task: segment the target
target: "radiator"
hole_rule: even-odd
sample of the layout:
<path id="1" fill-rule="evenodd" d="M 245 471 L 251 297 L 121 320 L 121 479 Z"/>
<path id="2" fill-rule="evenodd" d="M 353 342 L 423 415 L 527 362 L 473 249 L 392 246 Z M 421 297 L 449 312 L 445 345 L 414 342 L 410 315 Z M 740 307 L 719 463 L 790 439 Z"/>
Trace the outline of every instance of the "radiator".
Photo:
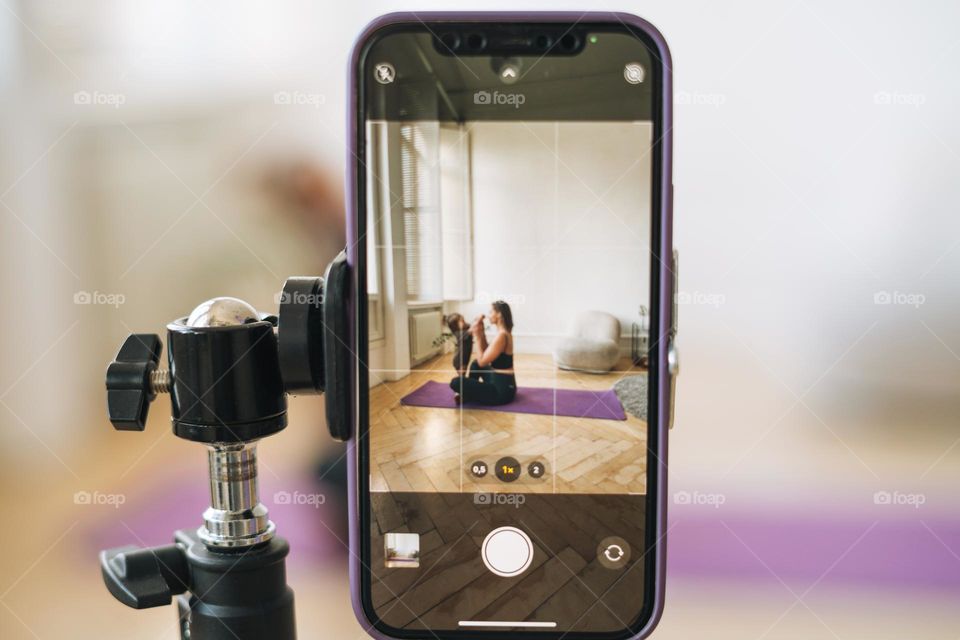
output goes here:
<path id="1" fill-rule="evenodd" d="M 442 346 L 437 343 L 442 330 L 442 313 L 437 309 L 431 309 L 411 312 L 409 325 L 410 339 L 411 363 L 414 365 L 418 364 L 440 352 Z"/>

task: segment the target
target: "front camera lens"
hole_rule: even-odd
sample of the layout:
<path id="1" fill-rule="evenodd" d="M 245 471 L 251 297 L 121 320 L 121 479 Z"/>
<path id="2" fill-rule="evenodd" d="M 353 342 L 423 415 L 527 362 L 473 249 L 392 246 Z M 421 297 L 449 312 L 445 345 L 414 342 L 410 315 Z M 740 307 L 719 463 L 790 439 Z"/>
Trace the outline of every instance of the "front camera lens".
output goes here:
<path id="1" fill-rule="evenodd" d="M 486 44 L 486 38 L 481 34 L 475 33 L 468 36 L 467 41 L 467 45 L 471 50 L 478 51 L 484 48 Z"/>
<path id="2" fill-rule="evenodd" d="M 579 43 L 579 38 L 575 34 L 569 33 L 564 35 L 561 39 L 560 44 L 563 49 L 569 51 L 576 49 Z"/>
<path id="3" fill-rule="evenodd" d="M 460 38 L 458 34 L 454 33 L 444 33 L 440 38 L 442 45 L 447 49 L 452 50 L 456 50 L 460 45 Z"/>
<path id="4" fill-rule="evenodd" d="M 545 34 L 541 34 L 536 37 L 534 41 L 534 47 L 540 50 L 545 50 L 549 48 L 553 42 L 551 37 Z"/>

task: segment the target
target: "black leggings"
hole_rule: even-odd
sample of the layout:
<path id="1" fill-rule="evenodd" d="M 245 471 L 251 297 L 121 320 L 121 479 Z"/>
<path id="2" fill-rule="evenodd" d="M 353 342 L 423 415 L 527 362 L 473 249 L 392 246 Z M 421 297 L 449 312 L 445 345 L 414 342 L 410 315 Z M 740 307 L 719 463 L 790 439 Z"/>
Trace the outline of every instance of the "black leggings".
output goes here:
<path id="1" fill-rule="evenodd" d="M 500 373 L 489 367 L 482 367 L 475 361 L 470 365 L 470 376 L 461 375 L 453 378 L 450 383 L 451 390 L 460 394 L 461 402 L 487 405 L 502 405 L 511 402 L 516 394 L 516 380 L 513 374 Z"/>

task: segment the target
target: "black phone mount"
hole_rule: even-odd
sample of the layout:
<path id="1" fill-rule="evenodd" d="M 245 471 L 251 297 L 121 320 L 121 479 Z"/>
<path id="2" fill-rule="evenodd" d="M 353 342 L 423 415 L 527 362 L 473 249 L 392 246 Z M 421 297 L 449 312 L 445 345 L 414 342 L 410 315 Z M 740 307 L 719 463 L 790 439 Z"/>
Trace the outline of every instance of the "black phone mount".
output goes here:
<path id="1" fill-rule="evenodd" d="M 348 267 L 343 253 L 328 267 L 325 277 L 296 277 L 286 280 L 276 315 L 261 314 L 240 299 L 219 297 L 201 304 L 189 315 L 167 325 L 168 370 L 158 368 L 163 344 L 157 334 L 129 335 L 106 373 L 108 415 L 116 430 L 144 431 L 150 403 L 161 393 L 170 393 L 173 434 L 207 446 L 211 500 L 200 529 L 176 531 L 172 545 L 150 548 L 124 547 L 100 552 L 102 576 L 111 595 L 128 606 L 139 609 L 168 605 L 176 594 L 181 638 L 195 640 L 291 640 L 296 637 L 293 592 L 286 584 L 285 558 L 289 550 L 259 499 L 256 442 L 287 427 L 287 395 L 327 393 L 326 414 L 331 436 L 340 441 L 350 437 L 348 317 L 347 313 Z"/>

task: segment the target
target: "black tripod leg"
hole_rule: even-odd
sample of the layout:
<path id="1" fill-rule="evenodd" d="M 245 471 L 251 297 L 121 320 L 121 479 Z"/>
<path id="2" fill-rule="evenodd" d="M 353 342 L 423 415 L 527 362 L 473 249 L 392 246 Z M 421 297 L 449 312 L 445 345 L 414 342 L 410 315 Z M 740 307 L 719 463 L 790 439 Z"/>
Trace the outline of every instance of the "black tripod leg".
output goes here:
<path id="1" fill-rule="evenodd" d="M 285 559 L 290 549 L 285 540 L 276 537 L 258 546 L 232 551 L 211 550 L 200 541 L 195 532 L 182 530 L 175 534 L 176 544 L 146 549 L 127 547 L 101 552 L 101 564 L 104 580 L 112 594 L 127 606 L 140 609 L 168 605 L 174 595 L 183 594 L 177 597 L 178 621 L 181 638 L 193 640 L 296 640 L 293 591 L 286 584 Z"/>
<path id="2" fill-rule="evenodd" d="M 193 531 L 178 531 L 175 539 L 184 547 L 191 577 L 189 594 L 186 607 L 178 603 L 182 617 L 185 613 L 191 640 L 296 640 L 293 591 L 286 584 L 285 560 L 290 548 L 284 539 L 275 537 L 265 544 L 248 549 L 227 552 L 212 551 L 199 541 Z"/>

